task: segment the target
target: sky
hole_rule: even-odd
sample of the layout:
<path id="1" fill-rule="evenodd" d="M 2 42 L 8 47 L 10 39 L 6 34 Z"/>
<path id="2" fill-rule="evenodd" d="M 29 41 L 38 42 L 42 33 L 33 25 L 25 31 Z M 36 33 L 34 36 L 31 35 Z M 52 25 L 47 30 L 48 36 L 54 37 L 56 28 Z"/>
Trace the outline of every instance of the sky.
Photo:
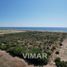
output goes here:
<path id="1" fill-rule="evenodd" d="M 67 0 L 0 0 L 0 27 L 67 27 Z"/>

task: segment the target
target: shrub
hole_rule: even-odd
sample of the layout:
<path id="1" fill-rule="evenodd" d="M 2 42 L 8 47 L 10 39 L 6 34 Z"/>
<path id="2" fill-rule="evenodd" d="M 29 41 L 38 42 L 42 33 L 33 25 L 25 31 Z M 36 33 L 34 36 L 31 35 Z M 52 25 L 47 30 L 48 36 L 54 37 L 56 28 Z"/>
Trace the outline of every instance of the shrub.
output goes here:
<path id="1" fill-rule="evenodd" d="M 59 51 L 56 51 L 56 54 L 59 54 Z"/>
<path id="2" fill-rule="evenodd" d="M 67 62 L 61 61 L 61 59 L 60 58 L 56 58 L 55 61 L 56 66 L 59 67 L 67 67 Z"/>

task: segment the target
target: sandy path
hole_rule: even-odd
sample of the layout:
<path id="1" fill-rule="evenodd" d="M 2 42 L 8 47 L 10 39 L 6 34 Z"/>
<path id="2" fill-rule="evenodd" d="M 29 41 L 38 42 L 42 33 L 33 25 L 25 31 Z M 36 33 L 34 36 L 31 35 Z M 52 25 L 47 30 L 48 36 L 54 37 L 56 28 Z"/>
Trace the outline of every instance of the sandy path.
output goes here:
<path id="1" fill-rule="evenodd" d="M 62 44 L 64 45 L 61 47 L 61 48 L 59 52 L 60 52 L 59 56 L 57 56 L 61 58 L 61 60 L 66 61 L 67 61 L 67 39 L 65 39 Z"/>

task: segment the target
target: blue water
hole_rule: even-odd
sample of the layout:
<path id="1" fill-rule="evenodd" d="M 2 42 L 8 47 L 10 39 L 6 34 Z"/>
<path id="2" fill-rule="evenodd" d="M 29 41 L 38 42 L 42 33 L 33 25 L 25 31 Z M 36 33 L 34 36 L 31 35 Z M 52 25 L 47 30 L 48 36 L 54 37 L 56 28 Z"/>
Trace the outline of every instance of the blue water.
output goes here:
<path id="1" fill-rule="evenodd" d="M 39 31 L 44 31 L 57 32 L 67 32 L 67 28 L 59 27 L 0 27 L 1 30 L 26 30 Z"/>

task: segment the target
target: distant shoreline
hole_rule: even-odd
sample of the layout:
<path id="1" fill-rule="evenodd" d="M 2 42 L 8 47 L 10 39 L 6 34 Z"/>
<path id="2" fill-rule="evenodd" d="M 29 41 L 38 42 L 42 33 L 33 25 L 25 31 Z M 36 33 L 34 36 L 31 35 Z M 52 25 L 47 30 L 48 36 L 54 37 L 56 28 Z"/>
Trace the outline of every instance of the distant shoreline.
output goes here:
<path id="1" fill-rule="evenodd" d="M 44 32 L 42 31 L 46 32 L 44 31 L 51 32 L 67 32 L 67 28 L 65 27 L 0 27 L 0 30 L 10 30 L 23 31 L 41 31 Z"/>
<path id="2" fill-rule="evenodd" d="M 25 32 L 27 31 L 15 30 L 0 30 L 0 34 L 5 34 L 16 33 Z"/>
<path id="3" fill-rule="evenodd" d="M 39 30 L 21 30 L 9 29 L 0 29 L 0 34 L 5 34 L 16 33 L 29 32 L 34 32 L 32 31 L 39 32 L 48 32 L 48 33 L 52 32 L 56 33 L 54 32 L 59 33 L 67 33 L 67 32 L 59 31 L 51 31 Z"/>

